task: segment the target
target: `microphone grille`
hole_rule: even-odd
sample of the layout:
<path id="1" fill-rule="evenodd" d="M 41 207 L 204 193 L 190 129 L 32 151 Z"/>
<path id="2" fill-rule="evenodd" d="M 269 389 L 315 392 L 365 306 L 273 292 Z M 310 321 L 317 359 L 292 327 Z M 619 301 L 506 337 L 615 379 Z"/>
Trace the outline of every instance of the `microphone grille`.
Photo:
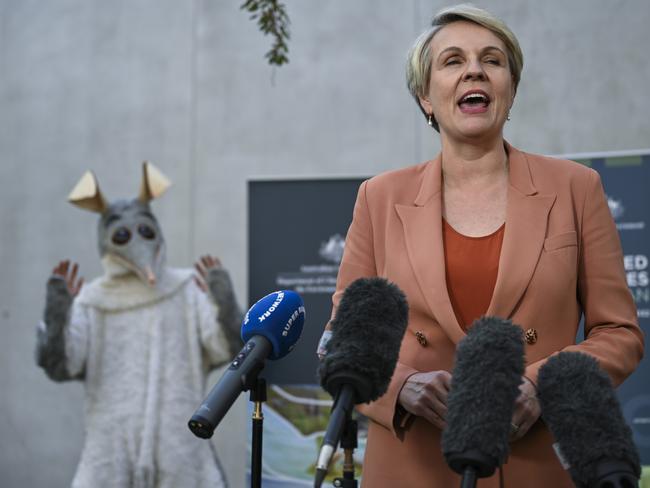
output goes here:
<path id="1" fill-rule="evenodd" d="M 341 383 L 351 384 L 356 390 L 355 403 L 363 403 L 373 401 L 385 393 L 395 368 L 402 340 L 408 320 L 408 304 L 402 291 L 395 285 L 382 278 L 374 277 L 355 280 L 346 288 L 332 323 L 332 335 L 326 346 L 326 354 L 319 366 L 318 372 L 323 386 L 333 397 Z"/>
<path id="2" fill-rule="evenodd" d="M 504 462 L 509 452 L 509 440 L 511 420 L 524 369 L 524 357 L 523 334 L 521 328 L 506 320 L 494 317 L 482 317 L 473 323 L 466 336 L 458 345 L 448 401 L 447 428 L 443 431 L 442 444 L 443 452 L 448 461 L 458 453 L 478 451 L 493 461 L 492 469 Z"/>
<path id="3" fill-rule="evenodd" d="M 560 445 L 561 452 L 571 466 L 572 474 L 577 481 L 587 483 L 593 477 L 600 462 L 607 460 L 626 461 L 634 470 L 636 475 L 640 475 L 639 456 L 632 439 L 632 433 L 625 421 L 610 378 L 600 367 L 596 359 L 586 354 L 573 351 L 565 351 L 552 356 L 540 369 L 538 377 L 538 393 L 543 419 L 556 440 Z"/>

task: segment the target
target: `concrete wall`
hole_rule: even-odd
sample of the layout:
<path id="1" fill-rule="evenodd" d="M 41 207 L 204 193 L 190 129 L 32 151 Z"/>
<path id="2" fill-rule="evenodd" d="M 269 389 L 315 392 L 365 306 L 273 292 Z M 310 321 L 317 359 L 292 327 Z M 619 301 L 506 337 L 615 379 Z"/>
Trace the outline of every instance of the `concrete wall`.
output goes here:
<path id="1" fill-rule="evenodd" d="M 239 8 L 240 1 L 115 0 L 110 2 L 71 0 L 0 0 L 0 415 L 0 485 L 6 488 L 69 486 L 82 444 L 82 385 L 51 383 L 34 364 L 35 326 L 42 313 L 45 280 L 57 260 L 68 257 L 79 261 L 87 279 L 101 273 L 95 249 L 95 216 L 67 205 L 65 197 L 85 169 L 94 169 L 107 196 L 134 196 L 139 180 L 139 161 L 151 159 L 176 183 L 172 190 L 153 205 L 167 234 L 169 263 L 188 267 L 199 254 L 216 253 L 231 270 L 242 303 L 246 305 L 246 180 L 255 176 L 365 175 L 419 162 L 435 155 L 439 145 L 404 88 L 404 54 L 435 11 L 449 2 L 417 0 L 286 1 L 291 20 L 290 65 L 271 69 L 262 57 L 271 44 Z M 504 18 L 521 40 L 526 66 L 506 136 L 512 144 L 530 151 L 551 154 L 650 147 L 650 103 L 647 95 L 650 67 L 648 62 L 650 3 L 645 0 L 523 0 L 490 0 L 479 3 Z M 244 487 L 246 399 L 242 398 L 223 424 L 217 444 L 233 487 Z"/>

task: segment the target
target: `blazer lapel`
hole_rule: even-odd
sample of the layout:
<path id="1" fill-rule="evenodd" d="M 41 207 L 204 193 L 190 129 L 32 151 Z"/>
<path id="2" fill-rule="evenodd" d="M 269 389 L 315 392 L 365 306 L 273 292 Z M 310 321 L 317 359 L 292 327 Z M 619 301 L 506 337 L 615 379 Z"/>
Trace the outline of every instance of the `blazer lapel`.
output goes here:
<path id="1" fill-rule="evenodd" d="M 432 315 L 446 332 L 452 341 L 459 342 L 465 334 L 456 319 L 446 286 L 444 253 L 442 233 L 441 198 L 441 160 L 440 156 L 435 160 L 431 161 L 423 175 L 423 180 L 414 206 L 398 204 L 395 207 L 402 224 L 408 257 L 419 287 L 426 301 Z"/>
<path id="2" fill-rule="evenodd" d="M 555 194 L 539 195 L 533 183 L 526 155 L 506 144 L 509 155 L 509 184 L 506 214 L 506 223 L 497 278 L 491 301 L 486 315 L 498 316 L 504 318 L 509 318 L 520 300 L 532 277 L 541 253 L 546 233 L 549 213 L 556 199 Z"/>
<path id="3" fill-rule="evenodd" d="M 528 162 L 524 154 L 505 143 L 509 156 L 510 171 L 505 231 L 500 258 L 497 278 L 491 301 L 486 314 L 506 318 L 510 317 L 531 280 L 542 250 L 550 211 L 556 199 L 554 194 L 540 195 L 533 184 Z M 408 257 L 419 286 L 433 316 L 454 342 L 460 341 L 465 335 L 453 311 L 446 284 L 444 251 L 442 235 L 441 184 L 441 156 L 429 164 L 423 176 L 423 180 L 414 206 L 398 204 L 395 207 L 402 224 Z"/>

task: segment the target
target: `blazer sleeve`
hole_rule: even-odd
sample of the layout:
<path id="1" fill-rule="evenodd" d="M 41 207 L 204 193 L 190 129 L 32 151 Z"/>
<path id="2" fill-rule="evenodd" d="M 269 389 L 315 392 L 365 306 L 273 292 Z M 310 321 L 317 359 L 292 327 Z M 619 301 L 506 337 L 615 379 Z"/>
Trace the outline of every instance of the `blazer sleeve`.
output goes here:
<path id="1" fill-rule="evenodd" d="M 350 283 L 359 278 L 377 276 L 377 269 L 374 250 L 374 237 L 371 216 L 371 205 L 368 200 L 368 181 L 364 181 L 360 186 L 354 208 L 353 218 L 346 237 L 344 253 L 338 273 L 336 290 L 333 296 L 333 302 L 332 319 L 335 315 L 337 308 L 344 291 Z M 398 435 L 400 427 L 400 419 L 396 416 L 397 400 L 402 387 L 408 377 L 418 371 L 398 361 L 387 391 L 382 397 L 371 403 L 358 405 L 357 409 L 363 414 Z M 331 328 L 328 322 L 326 329 Z"/>
<path id="2" fill-rule="evenodd" d="M 582 211 L 580 218 L 581 228 L 578 270 L 578 286 L 577 295 L 584 313 L 585 340 L 579 344 L 566 347 L 564 350 L 578 351 L 589 354 L 597 359 L 600 365 L 609 375 L 615 386 L 621 384 L 634 370 L 643 357 L 644 345 L 643 333 L 639 327 L 635 303 L 628 287 L 623 265 L 623 254 L 617 230 L 609 209 L 599 175 L 596 171 L 590 170 L 588 175 Z M 546 360 L 545 359 L 529 365 L 526 370 L 526 376 L 536 384 L 539 369 Z"/>

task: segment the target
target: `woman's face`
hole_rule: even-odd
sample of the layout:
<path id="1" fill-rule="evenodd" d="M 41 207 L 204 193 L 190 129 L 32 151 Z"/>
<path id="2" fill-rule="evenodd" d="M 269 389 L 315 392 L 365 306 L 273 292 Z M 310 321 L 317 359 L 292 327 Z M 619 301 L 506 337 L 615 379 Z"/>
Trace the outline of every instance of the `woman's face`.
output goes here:
<path id="1" fill-rule="evenodd" d="M 420 98 L 421 105 L 428 114 L 432 113 L 439 124 L 441 135 L 457 139 L 470 140 L 482 139 L 486 137 L 501 137 L 502 129 L 514 98 L 515 92 L 505 45 L 493 32 L 479 25 L 465 21 L 457 21 L 443 27 L 434 36 L 430 44 L 432 60 L 430 82 L 427 96 Z"/>

